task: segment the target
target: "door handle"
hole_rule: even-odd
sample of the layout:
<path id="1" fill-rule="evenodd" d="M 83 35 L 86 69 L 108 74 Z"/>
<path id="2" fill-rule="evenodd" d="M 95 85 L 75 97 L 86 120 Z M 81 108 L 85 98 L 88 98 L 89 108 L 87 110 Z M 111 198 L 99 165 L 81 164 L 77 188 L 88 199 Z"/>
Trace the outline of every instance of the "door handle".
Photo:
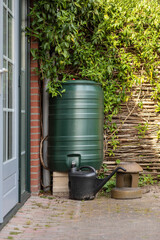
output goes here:
<path id="1" fill-rule="evenodd" d="M 5 68 L 1 68 L 3 69 L 0 69 L 0 75 L 4 73 L 7 73 L 9 71 Z M 2 80 L 0 76 L 0 96 L 2 93 Z"/>
<path id="2" fill-rule="evenodd" d="M 1 68 L 3 69 L 0 69 L 0 73 L 5 73 L 9 71 L 5 68 Z"/>

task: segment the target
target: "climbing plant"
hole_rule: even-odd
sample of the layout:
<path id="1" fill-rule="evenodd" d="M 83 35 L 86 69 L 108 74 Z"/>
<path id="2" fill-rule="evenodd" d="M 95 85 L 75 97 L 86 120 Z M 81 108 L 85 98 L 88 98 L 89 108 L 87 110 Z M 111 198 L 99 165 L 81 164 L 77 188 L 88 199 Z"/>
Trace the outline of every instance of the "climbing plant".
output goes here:
<path id="1" fill-rule="evenodd" d="M 31 49 L 32 57 L 39 62 L 39 67 L 38 71 L 42 80 L 49 79 L 48 90 L 54 97 L 62 93 L 62 83 L 67 80 L 72 79 L 84 79 L 93 80 L 101 83 L 104 91 L 104 98 L 105 104 L 104 111 L 106 115 L 106 123 L 111 120 L 113 115 L 117 114 L 122 102 L 128 101 L 128 93 L 133 84 L 142 84 L 145 80 L 150 82 L 153 86 L 153 98 L 157 100 L 156 112 L 160 112 L 160 81 L 158 78 L 158 68 L 160 61 L 160 5 L 158 0 L 36 0 L 30 12 L 31 19 L 31 27 L 27 29 L 27 34 L 35 38 L 39 43 L 39 49 Z M 118 144 L 115 135 L 113 135 L 115 142 L 114 147 Z"/>

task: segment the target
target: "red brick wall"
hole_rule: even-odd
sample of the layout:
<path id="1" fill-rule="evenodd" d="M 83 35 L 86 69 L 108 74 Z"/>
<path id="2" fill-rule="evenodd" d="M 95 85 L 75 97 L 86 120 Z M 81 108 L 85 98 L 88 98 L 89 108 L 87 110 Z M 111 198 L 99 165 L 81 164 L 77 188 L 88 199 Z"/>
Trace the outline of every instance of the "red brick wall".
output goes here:
<path id="1" fill-rule="evenodd" d="M 30 146 L 31 146 L 30 151 L 30 158 L 31 170 L 30 168 L 31 174 L 31 180 L 30 178 L 31 184 L 31 192 L 34 193 L 38 193 L 40 189 L 40 157 L 39 150 L 41 133 L 40 122 L 40 96 L 39 83 L 39 79 L 35 71 L 35 67 L 38 67 L 38 63 L 32 59 L 32 55 L 31 58 L 31 64 L 30 69 L 31 67 L 30 77 L 31 75 L 30 84 L 31 111 L 30 128 L 31 139 Z M 31 44 L 31 48 L 38 48 L 38 44 L 32 39 Z"/>

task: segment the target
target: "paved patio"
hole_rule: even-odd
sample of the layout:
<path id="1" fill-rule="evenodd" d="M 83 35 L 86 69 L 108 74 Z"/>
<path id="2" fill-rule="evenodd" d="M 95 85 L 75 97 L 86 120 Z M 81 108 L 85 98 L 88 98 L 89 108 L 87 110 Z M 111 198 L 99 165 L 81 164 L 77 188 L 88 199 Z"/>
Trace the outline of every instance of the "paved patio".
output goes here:
<path id="1" fill-rule="evenodd" d="M 80 240 L 118 240 L 141 240 L 145 239 L 150 240 L 160 240 L 160 191 L 159 186 L 144 194 L 141 199 L 123 200 L 117 200 L 102 196 L 99 196 L 95 199 L 91 201 L 74 201 L 66 198 L 52 197 L 39 197 L 32 196 L 4 228 L 0 231 L 0 240 L 8 239 L 19 240 L 45 240 L 67 240 L 71 239 Z"/>

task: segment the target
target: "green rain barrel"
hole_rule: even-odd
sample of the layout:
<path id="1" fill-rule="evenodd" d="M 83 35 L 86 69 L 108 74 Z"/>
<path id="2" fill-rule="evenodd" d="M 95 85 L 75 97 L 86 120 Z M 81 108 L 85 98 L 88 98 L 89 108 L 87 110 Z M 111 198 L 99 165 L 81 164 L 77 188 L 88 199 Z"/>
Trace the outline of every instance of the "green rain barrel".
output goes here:
<path id="1" fill-rule="evenodd" d="M 51 171 L 65 172 L 69 170 L 71 166 L 72 161 L 76 162 L 77 166 L 81 166 L 88 165 L 92 166 L 96 169 L 99 169 L 102 163 L 103 159 L 103 122 L 104 118 L 103 111 L 104 101 L 103 96 L 103 92 L 100 84 L 93 81 L 81 80 L 71 80 L 63 84 L 63 88 L 67 91 L 60 96 L 54 98 L 50 97 L 49 102 L 49 123 L 48 146 L 48 166 Z"/>

